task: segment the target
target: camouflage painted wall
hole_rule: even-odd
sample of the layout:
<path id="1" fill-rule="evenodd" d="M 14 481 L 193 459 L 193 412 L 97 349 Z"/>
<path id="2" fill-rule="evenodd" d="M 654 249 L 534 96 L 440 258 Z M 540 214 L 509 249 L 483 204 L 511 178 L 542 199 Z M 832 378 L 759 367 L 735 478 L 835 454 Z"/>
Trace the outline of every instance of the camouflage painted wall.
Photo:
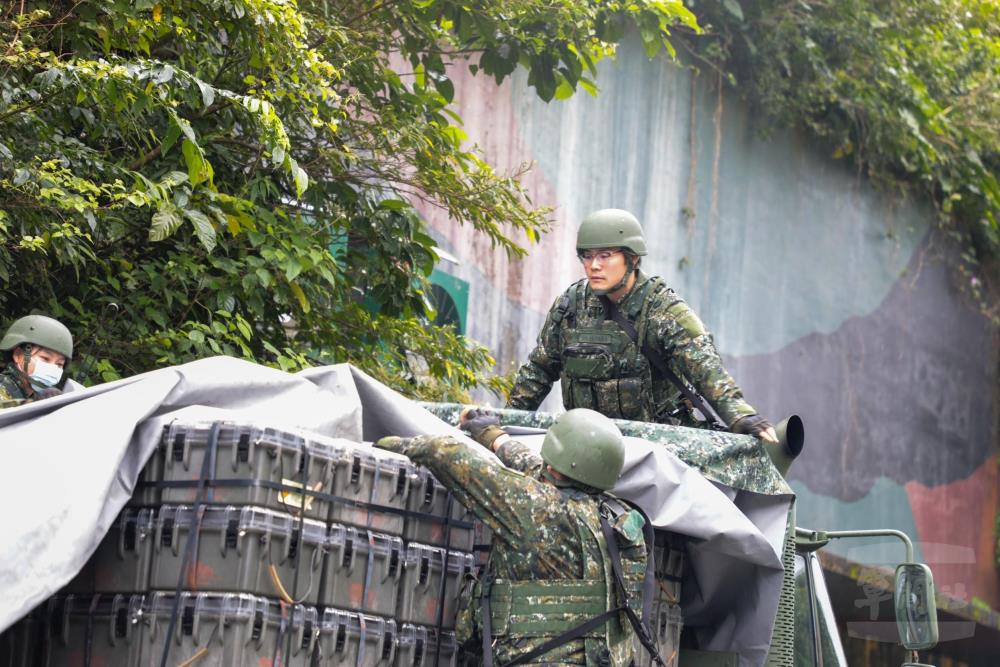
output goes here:
<path id="1" fill-rule="evenodd" d="M 648 61 L 635 44 L 601 68 L 598 98 L 581 93 L 569 101 L 544 104 L 526 86 L 523 76 L 500 88 L 457 67 L 459 109 L 469 134 L 496 164 L 512 168 L 526 161 L 535 165 L 526 179 L 536 204 L 554 207 L 557 224 L 524 261 L 512 261 L 437 211 L 425 211 L 443 248 L 460 258 L 460 266 L 444 268 L 470 283 L 468 334 L 494 349 L 504 372 L 526 358 L 549 305 L 565 286 L 582 275 L 572 244 L 579 219 L 594 208 L 617 207 L 633 210 L 644 224 L 652 250 L 645 269 L 663 276 L 700 312 L 751 403 L 768 416 L 802 414 L 807 426 L 807 448 L 791 473 L 801 525 L 819 528 L 900 527 L 918 538 L 921 556 L 931 562 L 940 587 L 963 600 L 977 597 L 1000 608 L 1000 584 L 993 562 L 993 523 L 997 513 L 997 334 L 961 297 L 944 262 L 953 250 L 932 228 L 932 212 L 919 202 L 894 200 L 873 191 L 862 177 L 795 133 L 777 132 L 763 139 L 748 108 L 729 90 L 720 91 L 714 75 L 699 75 L 660 60 Z M 889 542 L 867 546 L 836 546 L 847 557 L 871 564 L 900 558 L 902 549 Z"/>

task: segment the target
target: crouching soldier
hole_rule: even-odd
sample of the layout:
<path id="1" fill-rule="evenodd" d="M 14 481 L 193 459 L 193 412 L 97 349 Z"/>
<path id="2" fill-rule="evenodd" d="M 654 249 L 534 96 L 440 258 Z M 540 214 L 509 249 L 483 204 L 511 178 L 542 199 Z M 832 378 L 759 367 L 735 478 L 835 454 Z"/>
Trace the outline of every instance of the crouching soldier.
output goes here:
<path id="1" fill-rule="evenodd" d="M 575 409 L 560 415 L 545 436 L 540 457 L 529 448 L 507 436 L 492 417 L 477 415 L 466 424 L 474 438 L 497 453 L 499 461 L 449 436 L 385 437 L 376 446 L 409 456 L 414 462 L 427 467 L 455 496 L 494 532 L 486 573 L 474 587 L 470 606 L 459 618 L 457 630 L 461 642 L 477 636 L 485 667 L 543 663 L 608 667 L 627 667 L 633 659 L 633 637 L 652 648 L 647 630 L 640 619 L 644 592 L 654 584 L 645 545 L 652 543 L 652 529 L 640 512 L 608 493 L 620 476 L 624 461 L 623 436 L 610 419 L 589 409 Z"/>
<path id="2" fill-rule="evenodd" d="M 73 358 L 73 338 L 67 327 L 57 320 L 41 315 L 28 315 L 13 322 L 0 342 L 0 351 L 6 364 L 0 372 L 0 408 L 13 406 L 21 403 L 38 400 L 59 394 L 65 365 Z"/>

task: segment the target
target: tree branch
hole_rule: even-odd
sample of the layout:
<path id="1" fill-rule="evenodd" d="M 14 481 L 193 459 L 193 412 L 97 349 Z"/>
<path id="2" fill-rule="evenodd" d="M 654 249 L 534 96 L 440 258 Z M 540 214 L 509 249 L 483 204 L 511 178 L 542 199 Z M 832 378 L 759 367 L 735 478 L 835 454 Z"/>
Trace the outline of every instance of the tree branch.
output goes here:
<path id="1" fill-rule="evenodd" d="M 161 145 L 159 145 L 144 155 L 138 158 L 128 165 L 127 168 L 130 171 L 136 171 L 161 155 L 162 151 Z"/>

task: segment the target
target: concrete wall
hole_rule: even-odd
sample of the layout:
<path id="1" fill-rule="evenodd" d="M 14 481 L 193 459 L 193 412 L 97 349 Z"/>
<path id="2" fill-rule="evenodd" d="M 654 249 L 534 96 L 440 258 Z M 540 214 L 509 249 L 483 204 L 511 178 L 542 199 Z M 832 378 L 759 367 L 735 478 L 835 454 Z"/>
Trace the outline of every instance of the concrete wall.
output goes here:
<path id="1" fill-rule="evenodd" d="M 701 315 L 751 403 L 772 419 L 795 412 L 803 416 L 808 430 L 807 450 L 792 469 L 800 525 L 821 528 L 899 527 L 918 538 L 921 556 L 932 563 L 939 586 L 961 599 L 979 598 L 1000 607 L 1000 586 L 993 560 L 993 524 L 997 511 L 997 333 L 957 293 L 945 261 L 955 251 L 933 229 L 933 212 L 921 202 L 899 200 L 877 193 L 847 164 L 832 159 L 800 134 L 782 131 L 763 138 L 747 106 L 709 74 L 697 75 L 661 59 L 648 61 L 637 44 L 628 44 L 615 61 L 602 64 L 597 99 L 581 93 L 566 102 L 542 103 L 526 85 L 523 74 L 501 88 L 456 66 L 458 109 L 468 132 L 494 164 L 511 169 L 526 161 L 535 164 L 526 181 L 535 204 L 555 208 L 556 225 L 523 261 L 513 261 L 438 211 L 425 211 L 442 246 L 462 261 L 449 271 L 470 283 L 468 334 L 492 348 L 503 371 L 525 359 L 550 304 L 565 287 L 583 274 L 572 247 L 577 223 L 588 211 L 606 207 L 628 208 L 643 220 L 652 254 L 643 262 L 648 271 L 664 276 Z M 834 547 L 848 557 L 870 563 L 899 560 L 902 550 L 891 543 Z"/>

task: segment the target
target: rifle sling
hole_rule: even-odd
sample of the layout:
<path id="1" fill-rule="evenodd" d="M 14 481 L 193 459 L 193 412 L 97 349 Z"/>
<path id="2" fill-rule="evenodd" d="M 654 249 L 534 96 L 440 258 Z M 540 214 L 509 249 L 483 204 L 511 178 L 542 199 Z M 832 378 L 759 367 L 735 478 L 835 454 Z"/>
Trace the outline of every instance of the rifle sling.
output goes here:
<path id="1" fill-rule="evenodd" d="M 621 312 L 616 303 L 607 297 L 602 295 L 601 299 L 604 304 L 607 316 L 619 325 L 655 369 L 670 381 L 694 407 L 700 411 L 709 422 L 714 422 L 724 430 L 729 430 L 724 423 L 713 410 L 708 407 L 707 403 L 670 369 L 662 355 L 656 350 L 649 347 L 644 340 L 640 343 L 638 333 L 633 323 Z"/>

